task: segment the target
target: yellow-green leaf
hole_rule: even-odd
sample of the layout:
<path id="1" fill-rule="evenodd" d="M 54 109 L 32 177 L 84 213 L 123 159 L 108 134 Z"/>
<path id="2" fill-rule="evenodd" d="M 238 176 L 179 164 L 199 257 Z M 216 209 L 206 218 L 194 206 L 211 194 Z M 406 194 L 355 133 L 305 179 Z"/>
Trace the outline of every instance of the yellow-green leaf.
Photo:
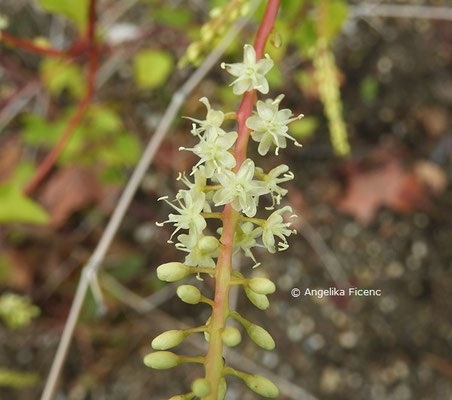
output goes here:
<path id="1" fill-rule="evenodd" d="M 41 63 L 40 70 L 42 79 L 44 84 L 51 94 L 58 96 L 66 89 L 74 98 L 80 98 L 83 94 L 85 89 L 83 73 L 79 67 L 73 64 L 69 64 L 68 62 L 54 59 L 46 59 Z"/>
<path id="2" fill-rule="evenodd" d="M 169 53 L 161 50 L 147 50 L 138 53 L 135 57 L 133 63 L 135 80 L 138 86 L 144 89 L 154 89 L 162 86 L 166 81 L 173 68 L 174 63 L 173 59 Z"/>
<path id="3" fill-rule="evenodd" d="M 54 13 L 60 14 L 64 16 L 69 19 L 76 24 L 78 28 L 82 30 L 86 27 L 88 16 L 88 0 L 39 0 L 39 2 L 44 9 L 49 12 Z"/>
<path id="4" fill-rule="evenodd" d="M 0 223 L 13 223 L 17 222 L 21 223 L 44 224 L 48 222 L 49 216 L 40 205 L 23 195 L 19 187 L 9 184 L 2 184 L 0 187 Z"/>

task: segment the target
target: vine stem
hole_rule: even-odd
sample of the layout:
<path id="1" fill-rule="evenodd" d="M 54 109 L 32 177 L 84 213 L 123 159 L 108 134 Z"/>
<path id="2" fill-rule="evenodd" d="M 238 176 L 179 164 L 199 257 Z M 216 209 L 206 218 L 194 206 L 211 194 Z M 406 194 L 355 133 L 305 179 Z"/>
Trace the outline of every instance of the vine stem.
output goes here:
<path id="1" fill-rule="evenodd" d="M 71 117 L 62 134 L 53 148 L 40 164 L 37 170 L 23 191 L 27 195 L 32 194 L 49 173 L 62 153 L 82 119 L 92 100 L 95 90 L 95 84 L 99 61 L 99 48 L 95 36 L 97 19 L 96 6 L 96 0 L 90 0 L 89 9 L 87 33 L 88 47 L 88 68 L 86 80 L 86 90 L 84 95 L 78 104 L 74 113 Z"/>
<path id="2" fill-rule="evenodd" d="M 239 213 L 232 208 L 231 204 L 227 204 L 222 212 L 223 232 L 221 238 L 222 246 L 215 270 L 215 294 L 213 308 L 209 330 L 209 347 L 205 361 L 206 378 L 210 381 L 211 393 L 203 400 L 217 400 L 220 382 L 224 374 L 223 347 L 222 332 L 229 314 L 229 293 L 232 270 L 232 255 L 234 234 L 239 218 Z M 235 173 L 246 158 L 249 136 L 249 130 L 246 126 L 246 120 L 251 116 L 256 97 L 255 90 L 244 93 L 237 113 L 238 129 L 238 136 L 234 151 L 234 156 L 236 160 Z M 256 53 L 256 61 L 262 58 L 268 37 L 273 28 L 279 6 L 280 0 L 268 0 L 265 14 L 258 30 L 254 46 Z"/>

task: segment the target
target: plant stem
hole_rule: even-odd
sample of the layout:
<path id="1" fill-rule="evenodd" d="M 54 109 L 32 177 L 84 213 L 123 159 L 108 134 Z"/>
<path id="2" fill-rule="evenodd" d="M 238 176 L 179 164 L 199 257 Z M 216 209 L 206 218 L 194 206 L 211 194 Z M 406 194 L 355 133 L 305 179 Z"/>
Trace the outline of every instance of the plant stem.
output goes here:
<path id="1" fill-rule="evenodd" d="M 224 209 L 222 218 L 223 222 L 223 232 L 221 238 L 222 246 L 215 270 L 215 293 L 214 302 L 209 330 L 209 348 L 205 360 L 206 377 L 209 381 L 212 389 L 210 393 L 204 400 L 217 400 L 219 384 L 224 372 L 222 332 L 229 314 L 229 292 L 232 273 L 232 251 L 234 234 L 240 214 L 232 208 L 231 204 L 227 204 Z M 255 91 L 245 92 L 237 114 L 238 128 L 238 136 L 234 151 L 236 162 L 235 173 L 246 158 L 249 135 L 249 131 L 246 125 L 246 121 L 251 115 L 256 98 Z M 256 61 L 262 57 L 267 39 L 274 25 L 279 6 L 279 0 L 268 0 L 266 11 L 258 31 L 255 42 Z"/>
<path id="2" fill-rule="evenodd" d="M 8 34 L 4 32 L 0 32 L 0 40 L 16 48 L 18 48 L 37 54 L 45 56 L 54 57 L 64 57 L 68 54 L 66 51 L 37 45 L 29 40 L 18 38 Z"/>
<path id="3" fill-rule="evenodd" d="M 82 119 L 92 100 L 95 90 L 95 83 L 99 59 L 99 48 L 96 42 L 95 33 L 97 20 L 96 5 L 96 0 L 90 0 L 89 9 L 89 15 L 87 32 L 88 46 L 88 68 L 86 80 L 86 90 L 84 95 L 78 104 L 76 110 L 70 119 L 62 134 L 53 148 L 40 164 L 37 170 L 24 190 L 25 195 L 32 194 L 49 173 L 62 153 Z"/>

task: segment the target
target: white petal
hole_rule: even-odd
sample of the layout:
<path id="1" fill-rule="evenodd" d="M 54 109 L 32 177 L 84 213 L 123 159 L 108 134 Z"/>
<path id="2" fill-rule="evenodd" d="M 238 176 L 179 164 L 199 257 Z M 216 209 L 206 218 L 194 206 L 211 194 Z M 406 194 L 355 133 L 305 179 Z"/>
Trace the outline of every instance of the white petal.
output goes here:
<path id="1" fill-rule="evenodd" d="M 257 64 L 256 63 L 256 53 L 254 47 L 248 44 L 245 44 L 244 49 L 244 64 L 251 65 Z"/>
<path id="2" fill-rule="evenodd" d="M 250 129 L 254 131 L 265 131 L 266 127 L 262 119 L 257 116 L 252 116 L 248 118 L 246 122 L 246 126 Z"/>
<path id="3" fill-rule="evenodd" d="M 257 62 L 256 67 L 257 72 L 263 75 L 264 75 L 273 67 L 274 63 L 273 61 L 268 54 L 265 54 L 265 58 L 262 59 Z"/>
<path id="4" fill-rule="evenodd" d="M 234 84 L 233 89 L 233 93 L 237 95 L 242 95 L 243 93 L 252 89 L 251 81 L 248 79 L 242 79 L 237 81 Z"/>

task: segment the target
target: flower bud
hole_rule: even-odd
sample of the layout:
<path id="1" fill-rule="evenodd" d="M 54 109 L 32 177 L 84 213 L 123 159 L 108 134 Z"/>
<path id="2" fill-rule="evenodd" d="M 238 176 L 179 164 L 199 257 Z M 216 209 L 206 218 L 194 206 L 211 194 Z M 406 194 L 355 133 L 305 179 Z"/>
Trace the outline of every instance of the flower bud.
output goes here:
<path id="1" fill-rule="evenodd" d="M 219 383 L 218 394 L 218 400 L 224 400 L 227 390 L 226 380 L 223 378 L 222 377 Z"/>
<path id="2" fill-rule="evenodd" d="M 215 251 L 218 247 L 219 243 L 218 239 L 212 236 L 204 236 L 199 240 L 198 245 L 199 249 L 204 253 L 211 253 Z"/>
<path id="3" fill-rule="evenodd" d="M 195 395 L 196 396 L 202 398 L 208 395 L 211 391 L 211 386 L 209 381 L 205 378 L 199 378 L 194 381 L 191 386 L 192 391 Z"/>
<path id="4" fill-rule="evenodd" d="M 200 301 L 202 296 L 200 291 L 199 290 L 199 289 L 192 285 L 182 285 L 178 287 L 177 292 L 178 297 L 183 301 L 189 304 L 198 304 Z"/>
<path id="5" fill-rule="evenodd" d="M 152 348 L 156 350 L 165 350 L 169 349 L 178 345 L 185 339 L 185 335 L 183 331 L 179 330 L 170 330 L 161 334 L 154 339 L 151 344 Z"/>
<path id="6" fill-rule="evenodd" d="M 167 369 L 172 368 L 178 365 L 180 361 L 180 357 L 171 352 L 165 351 L 158 351 L 153 353 L 148 354 L 144 359 L 144 364 L 149 367 L 155 369 Z"/>
<path id="7" fill-rule="evenodd" d="M 244 287 L 244 288 L 246 295 L 253 305 L 262 310 L 265 310 L 269 308 L 269 301 L 266 295 L 259 294 L 255 292 L 247 287 Z"/>
<path id="8" fill-rule="evenodd" d="M 240 332 L 237 328 L 233 327 L 226 327 L 222 333 L 222 339 L 225 345 L 230 346 L 228 347 L 233 347 L 237 345 L 241 342 L 241 334 Z"/>
<path id="9" fill-rule="evenodd" d="M 255 292 L 259 294 L 264 295 L 270 294 L 275 292 L 276 288 L 274 283 L 270 280 L 266 278 L 262 278 L 260 277 L 258 278 L 253 278 L 249 280 L 248 284 L 250 289 Z"/>
<path id="10" fill-rule="evenodd" d="M 273 350 L 275 347 L 275 343 L 273 339 L 269 333 L 263 328 L 255 324 L 250 324 L 246 329 L 249 336 L 257 345 L 267 350 Z"/>
<path id="11" fill-rule="evenodd" d="M 201 46 L 199 42 L 192 42 L 188 47 L 186 51 L 186 56 L 187 58 L 190 62 L 194 62 L 199 56 L 201 52 Z"/>
<path id="12" fill-rule="evenodd" d="M 189 275 L 191 271 L 190 268 L 183 264 L 178 262 L 171 262 L 160 265 L 157 269 L 157 275 L 160 280 L 168 282 L 174 282 L 184 278 Z"/>
<path id="13" fill-rule="evenodd" d="M 277 398 L 279 395 L 279 390 L 277 386 L 272 382 L 266 378 L 261 376 L 253 375 L 248 375 L 243 378 L 244 381 L 247 386 L 256 393 L 264 397 L 271 398 Z"/>

